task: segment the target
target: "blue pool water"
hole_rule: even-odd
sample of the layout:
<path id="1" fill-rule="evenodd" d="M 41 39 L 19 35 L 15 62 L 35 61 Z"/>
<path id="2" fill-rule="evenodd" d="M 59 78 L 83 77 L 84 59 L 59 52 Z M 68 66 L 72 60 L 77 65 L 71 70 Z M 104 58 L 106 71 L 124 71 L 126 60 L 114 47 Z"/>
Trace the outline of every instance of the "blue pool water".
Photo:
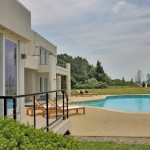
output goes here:
<path id="1" fill-rule="evenodd" d="M 13 100 L 7 100 L 7 108 L 9 109 L 13 108 Z"/>
<path id="2" fill-rule="evenodd" d="M 113 110 L 116 110 L 130 112 L 150 112 L 150 96 L 148 95 L 127 95 L 123 96 L 110 96 L 102 100 L 98 100 L 87 102 L 79 102 L 78 105 L 87 106 L 101 107 L 106 108 Z"/>

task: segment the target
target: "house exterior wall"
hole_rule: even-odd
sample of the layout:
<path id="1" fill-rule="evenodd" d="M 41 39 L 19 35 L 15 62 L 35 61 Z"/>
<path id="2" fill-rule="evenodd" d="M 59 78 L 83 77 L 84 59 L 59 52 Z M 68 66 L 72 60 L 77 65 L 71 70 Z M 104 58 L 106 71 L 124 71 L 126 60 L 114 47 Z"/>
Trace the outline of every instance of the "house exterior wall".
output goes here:
<path id="1" fill-rule="evenodd" d="M 17 46 L 17 57 L 16 55 L 17 61 L 17 95 L 31 94 L 32 93 L 40 92 L 40 78 L 48 78 L 48 85 L 47 90 L 50 91 L 56 90 L 60 83 L 56 81 L 57 79 L 57 75 L 67 76 L 67 84 L 69 84 L 70 74 L 70 68 L 65 68 L 57 67 L 57 47 L 53 44 L 48 41 L 37 33 L 31 30 L 31 15 L 29 11 L 21 4 L 16 0 L 0 0 L 0 95 L 5 95 L 5 39 L 9 39 L 11 41 L 15 42 Z M 49 60 L 48 64 L 44 65 L 40 65 L 40 50 L 41 48 L 48 51 L 48 56 Z M 18 110 L 20 114 L 20 120 L 24 117 L 25 105 L 24 98 L 20 98 L 18 101 Z M 0 100 L 0 116 L 3 116 L 4 108 L 4 104 L 2 100 Z M 54 95 L 50 95 L 51 98 L 56 97 L 55 93 Z M 21 57 L 23 53 L 25 57 Z M 68 89 L 68 93 L 70 92 Z M 67 86 L 70 87 L 70 85 Z"/>
<path id="2" fill-rule="evenodd" d="M 3 85 L 3 35 L 4 34 L 0 33 L 0 85 Z M 3 86 L 0 86 L 0 95 L 3 95 Z"/>
<path id="3" fill-rule="evenodd" d="M 4 92 L 3 85 L 3 35 L 4 34 L 0 33 L 0 86 L 1 84 L 0 89 L 0 95 L 3 95 L 3 90 Z M 4 111 L 4 105 L 2 100 L 0 100 L 0 113 L 2 117 L 4 113 L 3 109 Z"/>
<path id="4" fill-rule="evenodd" d="M 32 38 L 31 37 L 31 14 L 25 7 L 15 0 L 0 0 L 0 25 L 1 25 L 18 34 L 28 39 Z M 3 16 L 5 15 L 6 17 Z"/>

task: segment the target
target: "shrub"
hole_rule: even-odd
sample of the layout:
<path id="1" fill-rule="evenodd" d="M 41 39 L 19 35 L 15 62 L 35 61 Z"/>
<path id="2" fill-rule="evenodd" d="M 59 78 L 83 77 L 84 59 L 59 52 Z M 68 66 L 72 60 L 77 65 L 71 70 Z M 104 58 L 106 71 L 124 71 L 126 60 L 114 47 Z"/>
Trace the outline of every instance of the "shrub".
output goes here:
<path id="1" fill-rule="evenodd" d="M 87 80 L 86 79 L 85 84 L 79 83 L 76 84 L 74 88 L 79 89 L 94 89 L 97 88 L 95 89 L 106 88 L 108 85 L 105 83 L 100 81 L 99 83 L 95 78 L 92 78 Z"/>
<path id="2" fill-rule="evenodd" d="M 98 82 L 95 78 L 91 78 L 85 81 L 86 86 L 87 85 L 90 85 L 95 87 L 98 83 Z"/>
<path id="3" fill-rule="evenodd" d="M 4 119 L 0 118 L 0 149 L 17 150 L 41 150 L 75 150 L 79 149 L 80 150 L 80 146 L 78 142 L 71 138 L 62 136 L 52 132 L 53 131 L 46 132 L 42 129 L 34 129 L 33 127 L 27 126 L 23 124 L 20 124 L 11 119 L 5 118 L 7 119 Z"/>
<path id="4" fill-rule="evenodd" d="M 77 84 L 75 87 L 75 89 L 92 89 L 93 87 L 94 86 L 82 84 Z"/>
<path id="5" fill-rule="evenodd" d="M 145 87 L 146 85 L 144 81 L 142 84 L 142 87 Z"/>
<path id="6" fill-rule="evenodd" d="M 102 89 L 107 87 L 108 85 L 106 83 L 100 82 L 96 85 L 96 87 L 94 88 L 98 89 Z"/>

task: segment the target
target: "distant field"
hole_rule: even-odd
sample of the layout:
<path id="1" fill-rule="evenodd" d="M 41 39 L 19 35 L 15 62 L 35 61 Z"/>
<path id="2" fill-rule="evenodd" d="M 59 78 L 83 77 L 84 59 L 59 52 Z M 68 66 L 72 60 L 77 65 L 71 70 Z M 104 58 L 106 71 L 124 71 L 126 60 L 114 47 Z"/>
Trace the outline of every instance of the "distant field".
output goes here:
<path id="1" fill-rule="evenodd" d="M 96 93 L 100 95 L 111 95 L 126 94 L 150 94 L 150 88 L 135 87 L 127 86 L 110 86 L 105 89 L 87 89 L 87 91 L 92 93 Z M 77 93 L 77 90 L 73 89 L 72 92 L 73 93 Z"/>

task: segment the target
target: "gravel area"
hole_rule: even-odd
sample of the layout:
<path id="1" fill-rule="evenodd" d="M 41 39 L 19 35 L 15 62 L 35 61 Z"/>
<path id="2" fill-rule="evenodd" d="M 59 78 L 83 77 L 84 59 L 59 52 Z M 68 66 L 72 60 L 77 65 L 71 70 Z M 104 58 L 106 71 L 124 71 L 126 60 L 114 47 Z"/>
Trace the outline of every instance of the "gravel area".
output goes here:
<path id="1" fill-rule="evenodd" d="M 114 142 L 120 144 L 139 144 L 150 145 L 150 137 L 99 137 L 101 136 L 96 137 L 90 136 L 92 137 L 88 136 L 89 137 L 85 136 L 75 136 L 74 138 L 80 141 L 90 141 L 99 142 L 97 141 L 104 142 Z"/>

